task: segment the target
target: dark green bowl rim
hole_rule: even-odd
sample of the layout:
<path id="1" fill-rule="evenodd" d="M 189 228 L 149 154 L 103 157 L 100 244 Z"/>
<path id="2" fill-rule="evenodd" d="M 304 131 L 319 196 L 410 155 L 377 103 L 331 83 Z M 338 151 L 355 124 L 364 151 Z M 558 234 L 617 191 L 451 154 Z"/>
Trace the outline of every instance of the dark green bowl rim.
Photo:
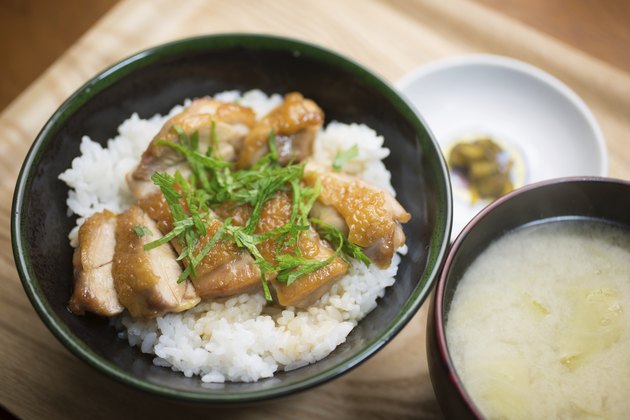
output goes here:
<path id="1" fill-rule="evenodd" d="M 305 42 L 282 37 L 256 34 L 231 33 L 193 37 L 155 46 L 128 57 L 106 69 L 83 85 L 58 108 L 39 133 L 29 151 L 18 176 L 12 205 L 11 226 L 13 252 L 18 272 L 25 291 L 41 319 L 59 341 L 82 360 L 111 377 L 126 384 L 147 392 L 176 399 L 198 402 L 239 403 L 264 400 L 301 391 L 332 379 L 353 368 L 373 355 L 397 334 L 410 320 L 427 297 L 441 268 L 448 244 L 452 220 L 452 199 L 448 171 L 443 157 L 432 133 L 413 107 L 386 82 L 356 62 L 324 48 Z M 32 270 L 23 229 L 25 223 L 20 212 L 29 199 L 25 195 L 33 180 L 33 169 L 39 163 L 43 151 L 54 135 L 73 113 L 98 93 L 132 72 L 163 58 L 182 53 L 243 46 L 280 51 L 290 50 L 353 73 L 379 91 L 395 105 L 398 111 L 420 131 L 426 130 L 438 153 L 445 182 L 440 192 L 445 202 L 445 208 L 438 211 L 436 225 L 444 229 L 434 229 L 432 239 L 436 245 L 440 243 L 438 253 L 432 253 L 422 280 L 410 296 L 397 316 L 382 335 L 367 344 L 363 350 L 328 369 L 299 383 L 243 393 L 209 394 L 200 392 L 169 388 L 139 379 L 99 356 L 87 346 L 57 317 L 45 298 Z"/>

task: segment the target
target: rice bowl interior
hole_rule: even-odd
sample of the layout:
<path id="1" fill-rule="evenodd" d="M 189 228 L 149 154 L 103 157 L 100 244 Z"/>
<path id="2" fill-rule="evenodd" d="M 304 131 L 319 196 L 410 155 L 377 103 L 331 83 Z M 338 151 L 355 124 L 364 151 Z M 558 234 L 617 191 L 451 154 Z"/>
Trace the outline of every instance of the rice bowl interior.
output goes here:
<path id="1" fill-rule="evenodd" d="M 374 308 L 387 287 L 393 285 L 400 257 L 396 255 L 388 268 L 381 269 L 354 261 L 350 271 L 310 308 L 268 308 L 262 292 L 206 301 L 183 313 L 167 314 L 151 320 L 136 320 L 126 312 L 116 322 L 120 336 L 143 352 L 156 355 L 153 364 L 182 372 L 187 376 L 200 375 L 203 382 L 243 381 L 248 382 L 272 376 L 278 370 L 292 370 L 324 358 L 344 341 L 356 323 Z M 136 113 L 122 123 L 115 138 L 108 140 L 106 149 L 86 136 L 81 140 L 81 156 L 73 160 L 72 166 L 59 176 L 70 187 L 68 200 L 69 214 L 78 214 L 77 225 L 70 233 L 70 242 L 76 247 L 78 228 L 86 218 L 99 211 L 106 210 L 122 212 L 134 202 L 125 179 L 126 174 L 136 166 L 142 153 L 166 121 L 183 110 L 190 100 L 175 107 L 166 116 L 156 115 L 149 119 L 140 119 Z M 345 164 L 343 170 L 394 194 L 390 181 L 391 175 L 381 161 L 390 153 L 383 145 L 384 139 L 366 125 L 346 124 L 333 121 L 319 133 L 315 141 L 313 161 L 330 167 L 338 152 L 358 145 L 358 155 Z M 215 94 L 215 99 L 251 107 L 260 119 L 282 103 L 282 96 L 276 94 L 269 96 L 257 89 L 243 93 L 230 91 Z"/>

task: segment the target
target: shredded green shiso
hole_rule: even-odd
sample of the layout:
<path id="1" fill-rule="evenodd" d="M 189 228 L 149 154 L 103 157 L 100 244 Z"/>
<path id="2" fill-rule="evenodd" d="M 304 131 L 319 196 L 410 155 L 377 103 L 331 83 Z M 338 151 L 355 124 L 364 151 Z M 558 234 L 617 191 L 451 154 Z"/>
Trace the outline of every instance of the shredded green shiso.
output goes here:
<path id="1" fill-rule="evenodd" d="M 332 166 L 336 172 L 340 172 L 345 164 L 352 159 L 356 158 L 359 153 L 358 146 L 359 145 L 355 144 L 346 150 L 342 150 L 338 151 L 333 161 Z"/>
<path id="2" fill-rule="evenodd" d="M 135 234 L 140 238 L 149 235 L 147 236 L 152 236 L 152 233 L 146 226 L 142 225 L 135 225 L 133 228 Z"/>
<path id="3" fill-rule="evenodd" d="M 199 151 L 199 133 L 195 132 L 188 136 L 180 126 L 173 126 L 178 142 L 159 141 L 158 145 L 172 148 L 183 155 L 193 173 L 186 179 L 178 170 L 174 175 L 156 172 L 151 178 L 163 193 L 173 219 L 173 229 L 161 238 L 143 245 L 146 251 L 155 248 L 176 239 L 183 246 L 177 260 L 188 262 L 178 281 L 182 282 L 190 276 L 196 276 L 195 268 L 218 241 L 231 240 L 238 248 L 248 250 L 261 272 L 261 278 L 265 299 L 272 300 L 267 280 L 270 273 L 276 273 L 276 279 L 289 285 L 305 275 L 316 271 L 329 264 L 339 255 L 345 260 L 356 259 L 369 266 L 370 261 L 360 247 L 350 243 L 342 232 L 320 220 L 307 217 L 321 190 L 321 185 L 307 186 L 301 182 L 304 172 L 304 163 L 290 163 L 285 166 L 280 165 L 277 152 L 274 131 L 270 132 L 268 143 L 269 151 L 249 169 L 234 169 L 233 164 L 222 159 L 219 154 L 215 123 L 211 127 L 210 145 L 206 153 Z M 292 197 L 292 210 L 289 221 L 285 225 L 262 234 L 255 234 L 263 205 L 279 191 L 290 192 Z M 222 225 L 198 253 L 194 253 L 202 237 L 206 235 L 207 224 L 217 219 L 211 207 L 230 202 L 234 207 L 249 205 L 253 209 L 245 226 L 233 225 L 231 217 L 222 221 Z M 335 248 L 333 254 L 323 262 L 304 258 L 298 245 L 302 233 L 309 230 L 311 226 Z M 271 238 L 275 241 L 276 247 L 275 263 L 269 262 L 261 254 L 256 245 Z M 358 155 L 356 146 L 338 155 L 333 165 L 335 170 L 340 170 L 344 163 Z M 137 226 L 136 235 L 143 236 L 148 232 Z M 293 253 L 286 253 L 287 249 L 293 249 Z"/>

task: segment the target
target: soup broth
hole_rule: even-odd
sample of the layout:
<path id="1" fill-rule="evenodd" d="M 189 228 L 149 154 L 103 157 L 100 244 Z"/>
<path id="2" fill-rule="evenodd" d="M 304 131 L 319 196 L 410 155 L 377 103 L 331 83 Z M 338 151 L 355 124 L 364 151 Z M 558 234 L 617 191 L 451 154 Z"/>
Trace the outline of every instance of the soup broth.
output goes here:
<path id="1" fill-rule="evenodd" d="M 625 418 L 630 410 L 630 240 L 630 231 L 601 222 L 589 220 L 555 220 L 518 229 L 508 233 L 491 244 L 473 263 L 464 275 L 456 290 L 447 318 L 446 335 L 451 358 L 469 395 L 484 415 L 489 418 Z"/>

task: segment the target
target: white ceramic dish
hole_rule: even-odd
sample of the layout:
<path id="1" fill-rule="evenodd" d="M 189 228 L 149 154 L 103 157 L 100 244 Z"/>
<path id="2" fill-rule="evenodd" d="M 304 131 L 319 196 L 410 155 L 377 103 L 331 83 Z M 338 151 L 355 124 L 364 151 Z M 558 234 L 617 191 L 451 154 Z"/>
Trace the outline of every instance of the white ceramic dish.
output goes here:
<path id="1" fill-rule="evenodd" d="M 506 57 L 490 55 L 466 55 L 434 62 L 416 69 L 397 82 L 396 86 L 412 102 L 431 128 L 445 154 L 455 141 L 468 136 L 489 135 L 513 156 L 513 182 L 515 187 L 547 179 L 568 176 L 606 176 L 608 168 L 607 150 L 601 130 L 593 115 L 586 105 L 571 89 L 551 75 L 531 65 Z M 457 177 L 452 177 L 454 201 L 454 213 L 452 235 L 453 239 L 475 214 L 487 205 L 489 201 L 478 201 L 472 205 L 468 191 Z"/>

